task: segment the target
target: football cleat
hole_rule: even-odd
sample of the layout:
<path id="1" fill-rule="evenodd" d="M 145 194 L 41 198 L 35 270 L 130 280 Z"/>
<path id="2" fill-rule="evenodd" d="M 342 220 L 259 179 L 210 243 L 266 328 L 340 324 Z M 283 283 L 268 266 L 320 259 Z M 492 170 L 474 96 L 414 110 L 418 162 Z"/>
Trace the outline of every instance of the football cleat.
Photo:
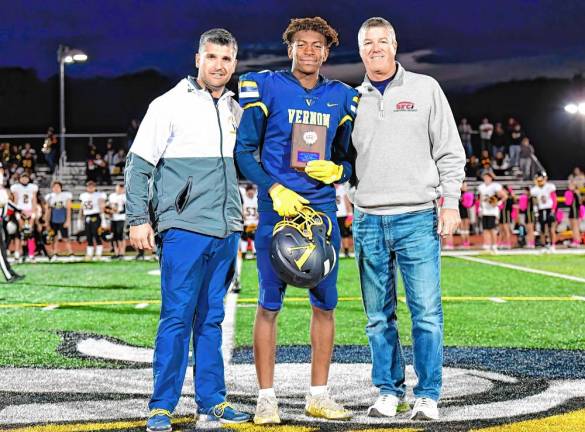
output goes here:
<path id="1" fill-rule="evenodd" d="M 321 418 L 329 420 L 349 420 L 353 414 L 331 398 L 327 392 L 316 396 L 308 395 L 306 397 L 305 414 L 312 417 Z"/>
<path id="2" fill-rule="evenodd" d="M 255 424 L 259 425 L 276 424 L 280 424 L 281 422 L 279 413 L 278 402 L 275 397 L 259 397 L 257 401 L 256 411 L 253 420 Z"/>

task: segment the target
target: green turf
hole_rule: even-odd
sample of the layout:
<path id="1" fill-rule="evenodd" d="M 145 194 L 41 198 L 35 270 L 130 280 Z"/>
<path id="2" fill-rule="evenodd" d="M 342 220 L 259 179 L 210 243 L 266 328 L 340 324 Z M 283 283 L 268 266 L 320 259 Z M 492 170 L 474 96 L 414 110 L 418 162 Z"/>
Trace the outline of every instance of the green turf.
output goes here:
<path id="1" fill-rule="evenodd" d="M 42 311 L 39 307 L 0 309 L 0 366 L 85 367 L 108 366 L 102 361 L 64 358 L 56 350 L 60 343 L 59 332 L 64 330 L 108 335 L 138 346 L 152 347 L 160 308 L 156 304 L 140 310 L 131 305 L 88 305 L 64 307 L 51 311 Z M 477 301 L 455 302 L 445 300 L 445 344 L 450 346 L 530 347 L 576 349 L 585 349 L 585 302 L 512 302 L 501 304 Z M 0 284 L 0 304 L 85 302 L 96 301 L 142 301 L 159 299 L 159 278 L 146 273 L 159 267 L 157 263 L 125 262 L 82 264 L 40 264 L 19 266 L 18 271 L 28 276 L 21 284 Z M 443 296 L 560 296 L 585 295 L 585 284 L 480 264 L 453 258 L 444 258 L 442 274 Z M 243 268 L 241 301 L 237 311 L 236 345 L 250 346 L 257 291 L 256 261 L 246 261 Z M 279 320 L 279 344 L 308 344 L 310 313 L 308 301 L 286 303 Z M 364 333 L 365 319 L 361 301 L 340 301 L 336 314 L 337 324 L 336 344 L 367 344 Z M 584 256 L 546 256 L 538 257 L 497 257 L 489 258 L 562 273 L 581 275 Z M 339 283 L 340 297 L 360 297 L 357 269 L 354 260 L 344 259 L 341 263 Z M 410 344 L 410 324 L 406 304 L 399 303 L 398 312 L 402 342 Z M 287 297 L 307 297 L 307 290 L 288 288 Z"/>
<path id="2" fill-rule="evenodd" d="M 502 304 L 478 301 L 455 302 L 444 301 L 445 327 L 445 345 L 452 346 L 520 347 L 571 349 L 585 349 L 585 327 L 582 320 L 585 315 L 585 302 L 510 302 Z M 472 296 L 489 297 L 512 296 L 561 296 L 582 295 L 585 291 L 585 284 L 450 258 L 443 258 L 442 281 L 443 296 Z M 310 317 L 309 303 L 286 302 L 279 318 L 278 343 L 282 345 L 309 344 L 308 330 Z M 367 344 L 364 329 L 366 322 L 361 301 L 341 301 L 336 311 L 337 330 L 336 344 Z M 360 293 L 357 269 L 353 260 L 342 260 L 340 270 L 340 297 L 359 297 Z M 236 343 L 239 347 L 252 344 L 251 331 L 255 310 L 244 303 L 237 311 Z M 405 344 L 410 344 L 410 320 L 406 304 L 398 303 L 398 314 L 401 340 Z M 253 269 L 244 281 L 241 298 L 251 298 L 257 296 L 257 285 Z M 306 295 L 306 291 L 290 287 L 285 295 L 294 297 Z M 564 265 L 569 266 L 572 259 L 575 266 L 584 257 L 565 257 Z M 399 283 L 399 295 L 404 296 L 403 285 Z"/>
<path id="3" fill-rule="evenodd" d="M 152 305 L 145 309 L 138 310 L 132 305 L 117 306 L 86 306 L 64 307 L 51 311 L 43 311 L 39 308 L 0 309 L 0 332 L 3 336 L 0 340 L 0 365 L 27 366 L 60 366 L 64 367 L 103 366 L 104 362 L 65 358 L 55 351 L 61 340 L 58 332 L 62 330 L 93 333 L 116 337 L 135 345 L 152 346 L 160 310 L 158 305 Z M 159 278 L 146 274 L 150 270 L 158 268 L 158 263 L 124 262 L 107 263 L 73 264 L 40 264 L 19 266 L 18 271 L 26 275 L 26 279 L 20 284 L 0 284 L 0 304 L 81 302 L 119 300 L 159 300 Z"/>

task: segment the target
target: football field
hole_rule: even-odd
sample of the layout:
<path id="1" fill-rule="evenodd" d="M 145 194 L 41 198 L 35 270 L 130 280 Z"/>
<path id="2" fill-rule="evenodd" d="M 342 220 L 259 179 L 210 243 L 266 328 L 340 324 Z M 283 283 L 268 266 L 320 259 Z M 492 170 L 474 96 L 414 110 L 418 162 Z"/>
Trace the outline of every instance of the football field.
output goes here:
<path id="1" fill-rule="evenodd" d="M 509 431 L 585 431 L 585 255 L 554 255 L 474 256 L 443 257 L 442 288 L 445 323 L 445 367 L 441 422 L 432 423 L 409 422 L 407 415 L 384 421 L 367 419 L 363 413 L 376 397 L 369 380 L 370 361 L 356 263 L 351 259 L 340 260 L 339 301 L 336 313 L 337 329 L 331 380 L 331 392 L 357 415 L 348 423 L 311 422 L 302 412 L 303 398 L 309 384 L 309 334 L 310 307 L 305 289 L 289 288 L 279 321 L 276 384 L 286 425 L 275 429 L 302 431 L 321 430 Z M 0 286 L 0 428 L 22 431 L 142 430 L 150 391 L 152 350 L 160 306 L 158 263 L 154 262 L 119 262 L 42 264 L 18 266 L 27 277 L 22 283 Z M 230 361 L 225 372 L 231 400 L 245 409 L 253 409 L 256 391 L 251 344 L 257 293 L 255 261 L 245 261 L 242 276 L 242 292 L 227 296 L 224 353 Z M 196 430 L 193 421 L 192 381 L 188 377 L 176 415 L 176 430 Z M 399 288 L 398 321 L 407 364 L 411 364 L 410 320 L 401 284 Z M 415 378 L 412 369 L 407 367 L 407 383 L 411 390 Z M 261 430 L 265 428 L 246 425 L 226 429 Z M 211 424 L 197 424 L 197 428 L 212 429 L 219 426 Z"/>

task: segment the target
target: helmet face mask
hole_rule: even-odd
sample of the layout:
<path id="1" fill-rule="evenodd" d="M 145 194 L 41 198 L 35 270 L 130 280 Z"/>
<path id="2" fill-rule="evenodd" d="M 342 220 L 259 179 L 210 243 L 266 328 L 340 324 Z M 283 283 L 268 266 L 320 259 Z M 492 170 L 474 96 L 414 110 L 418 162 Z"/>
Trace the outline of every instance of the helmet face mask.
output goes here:
<path id="1" fill-rule="evenodd" d="M 271 248 L 271 262 L 275 271 L 281 279 L 288 284 L 303 288 L 314 288 L 329 274 L 336 264 L 336 252 L 331 242 L 332 222 L 325 214 L 317 212 L 309 207 L 304 207 L 297 216 L 290 218 L 285 218 L 274 226 Z"/>

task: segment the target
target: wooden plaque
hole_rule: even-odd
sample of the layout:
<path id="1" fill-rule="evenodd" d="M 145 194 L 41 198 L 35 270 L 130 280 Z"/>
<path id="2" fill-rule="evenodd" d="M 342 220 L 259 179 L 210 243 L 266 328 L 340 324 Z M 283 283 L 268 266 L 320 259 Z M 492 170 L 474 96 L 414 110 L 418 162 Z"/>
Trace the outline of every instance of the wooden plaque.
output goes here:
<path id="1" fill-rule="evenodd" d="M 291 149 L 291 167 L 298 170 L 303 171 L 307 163 L 312 160 L 321 160 L 325 159 L 325 150 L 327 127 L 320 125 L 314 125 L 295 123 L 292 128 Z"/>

